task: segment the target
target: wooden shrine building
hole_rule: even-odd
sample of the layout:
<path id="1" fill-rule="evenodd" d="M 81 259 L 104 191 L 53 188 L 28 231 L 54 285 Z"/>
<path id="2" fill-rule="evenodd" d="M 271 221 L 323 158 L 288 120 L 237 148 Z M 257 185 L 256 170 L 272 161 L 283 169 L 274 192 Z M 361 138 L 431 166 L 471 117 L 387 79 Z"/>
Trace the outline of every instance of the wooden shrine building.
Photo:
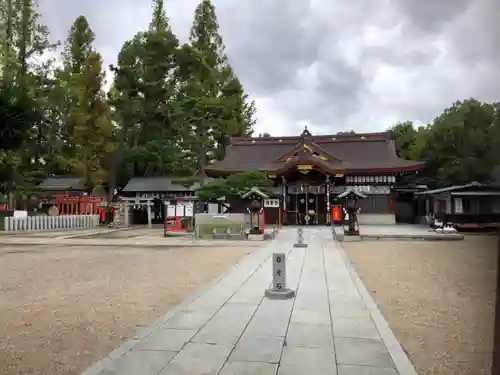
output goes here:
<path id="1" fill-rule="evenodd" d="M 401 159 L 396 155 L 395 146 L 388 133 L 375 133 L 344 135 L 327 135 L 313 136 L 306 127 L 300 136 L 290 137 L 232 138 L 224 159 L 213 164 L 206 168 L 205 173 L 212 177 L 221 177 L 236 173 L 254 170 L 265 172 L 274 181 L 280 202 L 281 216 L 283 224 L 329 224 L 331 219 L 330 208 L 335 197 L 349 188 L 368 196 L 360 202 L 361 213 L 359 217 L 360 223 L 389 224 L 395 223 L 394 205 L 394 187 L 399 175 L 416 172 L 424 167 L 423 163 Z"/>

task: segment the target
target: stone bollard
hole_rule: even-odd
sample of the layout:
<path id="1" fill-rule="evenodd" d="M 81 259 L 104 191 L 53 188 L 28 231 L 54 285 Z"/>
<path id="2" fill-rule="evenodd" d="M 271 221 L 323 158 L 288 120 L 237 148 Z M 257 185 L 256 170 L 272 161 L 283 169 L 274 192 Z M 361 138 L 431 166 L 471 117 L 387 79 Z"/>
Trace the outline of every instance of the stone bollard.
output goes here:
<path id="1" fill-rule="evenodd" d="M 291 289 L 286 287 L 286 257 L 284 253 L 273 253 L 273 284 L 271 288 L 265 291 L 265 297 L 272 299 L 282 299 L 280 300 L 289 299 L 295 297 L 295 291 Z"/>
<path id="2" fill-rule="evenodd" d="M 298 228 L 297 231 L 297 241 L 294 245 L 295 248 L 307 248 L 308 246 L 305 242 L 304 244 L 303 234 L 303 230 L 302 228 Z"/>

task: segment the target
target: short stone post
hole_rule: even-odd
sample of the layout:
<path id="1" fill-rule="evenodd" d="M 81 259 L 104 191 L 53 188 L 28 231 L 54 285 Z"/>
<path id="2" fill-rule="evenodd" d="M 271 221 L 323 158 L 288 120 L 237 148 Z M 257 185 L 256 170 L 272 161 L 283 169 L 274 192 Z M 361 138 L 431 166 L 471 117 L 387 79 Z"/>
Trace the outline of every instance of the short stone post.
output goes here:
<path id="1" fill-rule="evenodd" d="M 152 227 L 152 207 L 151 207 L 153 203 L 148 201 L 146 204 L 147 204 L 147 212 L 148 228 L 151 229 Z"/>
<path id="2" fill-rule="evenodd" d="M 273 284 L 271 288 L 265 291 L 265 297 L 272 299 L 282 299 L 280 300 L 289 299 L 295 297 L 295 291 L 291 289 L 286 287 L 286 255 L 283 253 L 273 253 Z"/>
<path id="3" fill-rule="evenodd" d="M 128 202 L 124 202 L 124 221 L 125 227 L 129 227 L 129 223 L 130 219 L 129 214 L 129 206 Z"/>
<path id="4" fill-rule="evenodd" d="M 303 234 L 303 230 L 302 228 L 298 228 L 297 231 L 297 241 L 293 246 L 296 248 L 307 248 L 308 246 L 308 244 L 304 243 Z"/>

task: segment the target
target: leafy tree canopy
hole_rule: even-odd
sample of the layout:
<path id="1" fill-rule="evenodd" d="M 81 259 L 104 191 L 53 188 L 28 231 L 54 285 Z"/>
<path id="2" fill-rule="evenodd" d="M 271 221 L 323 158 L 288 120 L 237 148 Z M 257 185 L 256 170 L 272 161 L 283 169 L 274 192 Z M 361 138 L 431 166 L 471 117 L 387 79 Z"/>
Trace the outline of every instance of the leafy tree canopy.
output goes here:
<path id="1" fill-rule="evenodd" d="M 420 174 L 411 178 L 411 180 L 425 183 L 434 187 L 467 183 L 471 181 L 488 182 L 495 167 L 500 166 L 500 116 L 499 105 L 484 103 L 474 99 L 469 99 L 462 101 L 458 101 L 448 108 L 429 125 L 416 129 L 411 122 L 398 123 L 390 129 L 399 156 L 406 159 L 423 161 L 427 163 L 425 170 Z"/>
<path id="2" fill-rule="evenodd" d="M 41 110 L 32 96 L 27 92 L 21 88 L 8 84 L 0 84 L 0 150 L 15 150 L 20 147 L 28 134 L 27 133 L 34 123 L 40 123 L 42 116 Z"/>
<path id="3" fill-rule="evenodd" d="M 270 193 L 274 184 L 273 181 L 268 178 L 266 174 L 258 171 L 249 171 L 247 172 L 237 173 L 230 176 L 225 179 L 222 178 L 218 178 L 203 184 L 201 186 L 197 191 L 197 196 L 201 199 L 207 201 L 213 201 L 224 196 L 235 196 L 244 194 L 253 187 L 257 188 L 264 193 Z"/>

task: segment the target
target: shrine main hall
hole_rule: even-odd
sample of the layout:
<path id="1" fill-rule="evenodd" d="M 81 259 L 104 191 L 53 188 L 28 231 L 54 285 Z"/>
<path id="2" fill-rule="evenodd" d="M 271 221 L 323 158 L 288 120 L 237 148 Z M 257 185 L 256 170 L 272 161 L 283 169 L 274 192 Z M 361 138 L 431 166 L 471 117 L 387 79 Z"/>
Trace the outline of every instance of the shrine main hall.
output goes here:
<path id="1" fill-rule="evenodd" d="M 209 166 L 204 173 L 211 177 L 223 177 L 231 174 L 253 170 L 262 171 L 275 182 L 275 196 L 281 210 L 280 217 L 283 224 L 294 225 L 315 224 L 319 225 L 330 224 L 330 208 L 336 196 L 349 189 L 362 193 L 367 197 L 359 201 L 360 214 L 359 218 L 360 224 L 395 224 L 394 203 L 396 182 L 401 175 L 415 173 L 424 167 L 423 163 L 399 158 L 396 153 L 395 145 L 388 132 L 340 135 L 313 135 L 305 128 L 300 136 L 288 137 L 266 137 L 254 138 L 244 137 L 232 138 L 224 159 Z"/>

